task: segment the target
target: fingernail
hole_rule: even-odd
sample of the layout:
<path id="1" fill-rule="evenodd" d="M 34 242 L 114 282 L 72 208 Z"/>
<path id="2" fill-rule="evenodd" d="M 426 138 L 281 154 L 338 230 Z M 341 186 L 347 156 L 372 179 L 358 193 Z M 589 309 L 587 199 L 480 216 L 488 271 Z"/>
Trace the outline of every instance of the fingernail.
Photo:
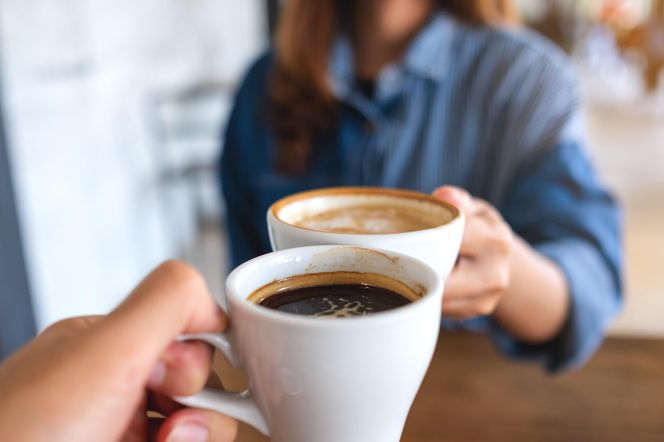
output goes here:
<path id="1" fill-rule="evenodd" d="M 148 387 L 156 387 L 162 385 L 166 377 L 166 367 L 163 362 L 159 361 L 154 366 L 148 378 Z"/>
<path id="2" fill-rule="evenodd" d="M 188 422 L 177 426 L 171 431 L 166 440 L 166 442 L 206 442 L 208 439 L 209 433 L 207 428 L 197 423 L 192 422 Z"/>

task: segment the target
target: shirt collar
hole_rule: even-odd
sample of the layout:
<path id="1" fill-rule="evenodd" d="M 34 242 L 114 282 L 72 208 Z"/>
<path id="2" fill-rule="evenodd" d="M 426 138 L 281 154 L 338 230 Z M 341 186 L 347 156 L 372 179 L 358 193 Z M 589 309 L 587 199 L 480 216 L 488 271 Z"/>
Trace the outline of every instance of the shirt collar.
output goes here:
<path id="1" fill-rule="evenodd" d="M 444 13 L 437 13 L 416 37 L 408 48 L 402 63 L 406 69 L 417 74 L 434 81 L 441 81 L 446 70 L 450 63 L 452 47 L 454 38 L 455 23 L 453 18 Z"/>
<path id="2" fill-rule="evenodd" d="M 455 26 L 454 19 L 442 12 L 435 14 L 418 34 L 408 48 L 403 58 L 398 62 L 392 65 L 386 66 L 377 79 L 377 90 L 391 92 L 401 81 L 401 77 L 405 71 L 433 81 L 441 81 L 450 62 Z M 352 46 L 347 36 L 341 34 L 336 40 L 333 46 L 328 67 L 328 76 L 333 93 L 339 98 L 347 97 L 351 93 L 355 79 Z"/>

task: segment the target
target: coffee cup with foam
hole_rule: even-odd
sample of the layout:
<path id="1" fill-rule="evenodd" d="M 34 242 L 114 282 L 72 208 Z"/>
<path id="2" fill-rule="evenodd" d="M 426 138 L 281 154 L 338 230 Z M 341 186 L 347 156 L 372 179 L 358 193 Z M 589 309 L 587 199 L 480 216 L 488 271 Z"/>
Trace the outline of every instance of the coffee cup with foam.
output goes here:
<path id="1" fill-rule="evenodd" d="M 457 258 L 463 233 L 464 217 L 458 208 L 426 194 L 406 190 L 365 187 L 340 187 L 314 190 L 291 195 L 276 202 L 267 210 L 267 221 L 272 249 L 276 251 L 296 247 L 312 245 L 354 245 L 384 249 L 412 256 L 430 265 L 444 278 L 449 275 Z"/>

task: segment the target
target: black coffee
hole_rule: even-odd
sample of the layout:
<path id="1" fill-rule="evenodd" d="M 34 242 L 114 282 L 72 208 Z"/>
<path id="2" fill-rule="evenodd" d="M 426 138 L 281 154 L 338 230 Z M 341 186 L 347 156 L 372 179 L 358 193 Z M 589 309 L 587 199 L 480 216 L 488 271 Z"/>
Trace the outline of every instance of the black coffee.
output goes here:
<path id="1" fill-rule="evenodd" d="M 281 290 L 261 300 L 258 304 L 268 308 L 284 312 L 301 315 L 321 317 L 337 318 L 367 315 L 396 308 L 410 303 L 412 301 L 393 290 L 367 284 L 350 283 L 352 284 L 337 284 L 308 286 Z"/>

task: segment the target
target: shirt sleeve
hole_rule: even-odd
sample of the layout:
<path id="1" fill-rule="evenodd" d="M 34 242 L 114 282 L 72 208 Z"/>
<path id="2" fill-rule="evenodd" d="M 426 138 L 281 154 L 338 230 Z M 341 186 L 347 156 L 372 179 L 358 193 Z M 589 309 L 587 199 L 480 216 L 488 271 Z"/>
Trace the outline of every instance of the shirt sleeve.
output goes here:
<path id="1" fill-rule="evenodd" d="M 252 146 L 257 144 L 251 137 L 257 132 L 254 126 L 258 120 L 256 102 L 261 99 L 258 95 L 263 91 L 269 57 L 265 56 L 256 62 L 249 71 L 238 92 L 225 130 L 222 154 L 219 163 L 219 179 L 226 210 L 225 214 L 228 237 L 230 244 L 230 265 L 231 269 L 256 256 L 262 254 L 263 250 L 262 240 L 257 231 L 255 192 L 251 191 L 251 178 L 254 174 L 248 169 L 252 163 Z"/>
<path id="2" fill-rule="evenodd" d="M 567 319 L 560 333 L 549 342 L 537 345 L 523 343 L 513 337 L 491 318 L 487 319 L 491 338 L 502 352 L 511 357 L 539 362 L 551 372 L 580 367 L 601 344 L 607 326 L 622 306 L 621 267 L 621 214 L 617 203 L 598 180 L 584 146 L 585 130 L 575 72 L 567 57 L 555 47 L 527 32 L 507 33 L 506 48 L 496 71 L 491 114 L 500 116 L 493 139 L 496 156 L 495 167 L 504 183 L 493 188 L 505 189 L 503 194 L 488 198 L 500 211 L 515 232 L 561 269 L 566 278 L 571 301 Z"/>
<path id="3" fill-rule="evenodd" d="M 622 304 L 621 289 L 621 216 L 617 204 L 596 179 L 590 164 L 578 143 L 566 143 L 546 152 L 519 177 L 507 201 L 504 213 L 515 232 L 526 240 L 540 253 L 555 262 L 566 276 L 571 300 L 569 313 L 564 327 L 556 338 L 542 345 L 531 345 L 518 342 L 496 324 L 492 324 L 494 341 L 507 354 L 513 357 L 540 360 L 550 372 L 577 367 L 584 363 L 600 345 L 609 322 L 616 316 Z"/>
<path id="4" fill-rule="evenodd" d="M 583 145 L 585 137 L 580 109 L 580 101 L 572 68 L 563 56 L 541 57 L 541 52 L 529 51 L 529 57 L 520 57 L 528 63 L 515 62 L 516 69 L 522 68 L 522 78 L 512 97 L 505 128 L 505 141 L 515 154 L 516 168 L 508 190 L 498 207 L 514 231 L 539 252 L 557 264 L 566 277 L 572 304 L 565 324 L 558 335 L 548 343 L 536 345 L 522 343 L 511 336 L 496 323 L 491 321 L 492 338 L 504 353 L 515 358 L 540 361 L 551 372 L 577 367 L 584 363 L 600 345 L 607 327 L 622 306 L 621 265 L 621 214 L 618 204 L 599 181 Z"/>

